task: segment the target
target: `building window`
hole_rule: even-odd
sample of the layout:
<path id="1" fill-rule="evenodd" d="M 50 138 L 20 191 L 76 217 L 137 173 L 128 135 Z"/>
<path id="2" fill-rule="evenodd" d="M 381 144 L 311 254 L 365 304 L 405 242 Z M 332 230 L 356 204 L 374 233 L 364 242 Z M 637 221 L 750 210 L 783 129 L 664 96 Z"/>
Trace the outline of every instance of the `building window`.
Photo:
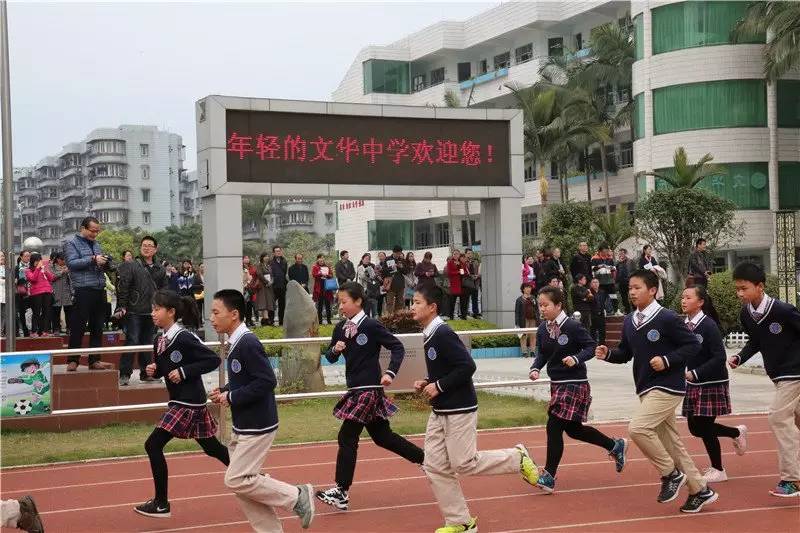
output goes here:
<path id="1" fill-rule="evenodd" d="M 370 250 L 391 250 L 394 246 L 398 245 L 405 249 L 411 249 L 413 244 L 412 239 L 412 221 L 382 220 L 372 220 L 368 222 L 368 246 Z"/>
<path id="2" fill-rule="evenodd" d="M 557 37 L 555 38 L 548 38 L 548 57 L 559 57 L 563 56 L 563 37 Z"/>
<path id="3" fill-rule="evenodd" d="M 147 144 L 140 144 L 140 156 L 143 157 L 149 157 L 150 154 L 149 149 L 149 145 Z"/>
<path id="4" fill-rule="evenodd" d="M 479 74 L 484 74 L 488 72 L 488 60 L 486 59 L 482 59 L 479 63 Z"/>
<path id="5" fill-rule="evenodd" d="M 580 50 L 583 49 L 583 44 L 582 35 L 581 33 L 577 33 L 574 38 L 575 38 L 575 46 L 576 50 Z"/>
<path id="6" fill-rule="evenodd" d="M 141 168 L 141 178 L 147 180 L 145 179 L 150 179 L 150 166 L 148 165 L 142 165 Z"/>
<path id="7" fill-rule="evenodd" d="M 402 61 L 384 60 L 373 59 L 363 62 L 364 88 L 364 94 L 375 93 L 404 94 L 409 94 L 410 63 Z"/>
<path id="8" fill-rule="evenodd" d="M 458 69 L 458 81 L 461 82 L 468 80 L 472 77 L 471 74 L 471 62 L 460 62 L 457 67 Z"/>
<path id="9" fill-rule="evenodd" d="M 634 56 L 634 60 L 637 61 L 643 59 L 644 53 L 644 40 L 643 19 L 643 15 L 639 13 L 633 20 Z"/>
<path id="10" fill-rule="evenodd" d="M 505 52 L 494 56 L 494 70 L 498 70 L 504 68 L 508 68 L 510 65 L 510 52 Z"/>
<path id="11" fill-rule="evenodd" d="M 332 213 L 325 213 L 325 222 L 327 226 L 329 226 L 333 225 L 334 221 L 334 214 Z"/>
<path id="12" fill-rule="evenodd" d="M 412 81 L 412 88 L 413 92 L 417 92 L 423 90 L 425 87 L 425 74 L 421 74 L 414 77 Z"/>
<path id="13" fill-rule="evenodd" d="M 435 246 L 441 247 L 442 246 L 448 246 L 450 243 L 450 234 L 449 223 L 445 222 L 435 224 Z"/>
<path id="14" fill-rule="evenodd" d="M 636 203 L 634 202 L 630 202 L 625 204 L 626 211 L 627 211 L 629 216 L 629 220 L 632 222 L 635 218 Z"/>
<path id="15" fill-rule="evenodd" d="M 634 141 L 645 137 L 645 118 L 644 97 L 644 93 L 640 93 L 634 96 L 634 105 L 632 130 Z"/>
<path id="16" fill-rule="evenodd" d="M 530 164 L 526 164 L 524 172 L 524 182 L 531 182 L 536 180 L 535 166 L 535 162 L 531 162 Z"/>
<path id="17" fill-rule="evenodd" d="M 142 215 L 142 220 L 143 224 L 148 225 L 151 223 L 151 213 L 149 212 L 143 212 Z"/>
<path id="18" fill-rule="evenodd" d="M 415 222 L 414 226 L 415 236 L 415 249 L 421 249 L 431 247 L 431 224 L 427 222 Z"/>
<path id="19" fill-rule="evenodd" d="M 800 209 L 800 162 L 779 162 L 779 209 Z"/>
<path id="20" fill-rule="evenodd" d="M 467 220 L 461 220 L 462 242 L 462 246 L 466 247 L 471 246 L 478 244 L 476 233 L 476 221 L 474 220 L 469 221 L 470 236 L 472 241 L 471 244 L 468 240 L 467 229 Z"/>
<path id="21" fill-rule="evenodd" d="M 769 209 L 768 164 L 765 162 L 754 162 L 752 163 L 731 163 L 725 165 L 726 174 L 707 177 L 695 187 L 703 189 L 735 203 L 738 209 Z M 656 178 L 656 190 L 671 187 L 665 182 Z M 673 170 L 669 169 L 656 169 L 657 173 L 667 174 Z"/>
<path id="22" fill-rule="evenodd" d="M 716 128 L 749 127 L 766 127 L 766 88 L 764 80 L 722 80 L 724 81 L 705 82 L 671 86 L 653 90 L 654 135 L 683 131 Z"/>
<path id="23" fill-rule="evenodd" d="M 445 81 L 445 67 L 441 67 L 431 71 L 430 76 L 430 85 L 432 86 L 440 84 Z"/>
<path id="24" fill-rule="evenodd" d="M 533 58 L 533 54 L 532 43 L 516 48 L 515 53 L 515 60 L 517 64 L 525 63 Z"/>
<path id="25" fill-rule="evenodd" d="M 149 203 L 150 201 L 150 189 L 141 189 L 142 198 L 142 202 L 145 203 Z"/>
<path id="26" fill-rule="evenodd" d="M 777 85 L 777 99 L 778 127 L 785 128 L 796 128 L 800 127 L 800 80 L 778 80 Z"/>
<path id="27" fill-rule="evenodd" d="M 655 8 L 651 10 L 652 21 L 653 55 L 682 49 L 727 44 L 732 44 L 731 31 L 738 20 L 742 18 L 748 6 L 748 2 L 732 1 L 694 1 L 676 3 Z M 764 35 L 742 42 L 765 43 Z"/>
<path id="28" fill-rule="evenodd" d="M 522 216 L 522 235 L 532 237 L 538 236 L 538 213 L 524 213 Z"/>
<path id="29" fill-rule="evenodd" d="M 627 168 L 633 166 L 633 153 L 632 142 L 626 141 L 619 144 L 619 154 L 617 158 L 617 166 L 620 168 Z"/>

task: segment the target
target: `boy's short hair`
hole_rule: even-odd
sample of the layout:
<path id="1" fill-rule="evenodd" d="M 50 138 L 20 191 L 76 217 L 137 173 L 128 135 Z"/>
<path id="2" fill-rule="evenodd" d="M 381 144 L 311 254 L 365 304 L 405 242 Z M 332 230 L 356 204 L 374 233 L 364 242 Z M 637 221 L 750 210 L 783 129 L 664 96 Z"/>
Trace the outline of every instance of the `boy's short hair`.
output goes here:
<path id="1" fill-rule="evenodd" d="M 523 293 L 524 293 L 525 288 L 529 288 L 533 289 L 533 285 L 532 285 L 529 283 L 522 283 L 520 287 L 520 292 Z"/>
<path id="2" fill-rule="evenodd" d="M 734 281 L 740 280 L 741 281 L 747 281 L 757 285 L 758 284 L 766 284 L 766 276 L 763 268 L 756 264 L 751 262 L 746 262 L 738 265 L 734 268 L 732 277 Z"/>
<path id="3" fill-rule="evenodd" d="M 345 257 L 343 256 L 349 253 L 347 250 L 342 250 L 340 253 L 340 258 L 341 258 Z"/>
<path id="4" fill-rule="evenodd" d="M 700 244 L 708 242 L 703 238 L 698 238 L 695 243 L 695 246 L 699 246 Z"/>
<path id="5" fill-rule="evenodd" d="M 227 310 L 231 311 L 235 310 L 239 312 L 239 320 L 244 321 L 246 315 L 245 310 L 245 302 L 243 294 L 239 291 L 234 289 L 223 289 L 218 291 L 214 294 L 213 299 L 220 300 Z"/>
<path id="6" fill-rule="evenodd" d="M 146 241 L 151 241 L 154 247 L 158 248 L 158 243 L 156 239 L 153 236 L 149 235 L 144 235 L 140 240 L 140 245 L 144 243 Z"/>
<path id="7" fill-rule="evenodd" d="M 444 298 L 444 294 L 441 288 L 435 285 L 433 286 L 421 286 L 417 288 L 415 292 L 419 294 L 424 299 L 427 304 L 436 304 L 437 313 L 441 312 Z"/>
<path id="8" fill-rule="evenodd" d="M 648 289 L 658 288 L 658 278 L 656 274 L 650 270 L 642 269 L 638 269 L 631 274 L 629 278 L 637 278 L 643 281 Z"/>

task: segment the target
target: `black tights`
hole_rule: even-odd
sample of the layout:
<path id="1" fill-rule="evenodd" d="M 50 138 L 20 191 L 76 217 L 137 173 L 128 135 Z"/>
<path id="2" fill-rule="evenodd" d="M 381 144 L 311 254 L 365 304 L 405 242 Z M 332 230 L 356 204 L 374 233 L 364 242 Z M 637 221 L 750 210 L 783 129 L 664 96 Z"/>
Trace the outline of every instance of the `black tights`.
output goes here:
<path id="1" fill-rule="evenodd" d="M 589 443 L 603 448 L 610 452 L 615 445 L 615 441 L 598 430 L 590 426 L 585 426 L 579 421 L 570 421 L 559 418 L 550 414 L 546 425 L 547 443 L 546 469 L 554 478 L 564 451 L 563 431 L 573 439 Z"/>
<path id="2" fill-rule="evenodd" d="M 392 431 L 388 421 L 384 419 L 377 419 L 365 425 L 351 420 L 344 420 L 338 434 L 338 442 L 339 446 L 336 467 L 336 484 L 344 490 L 349 490 L 352 483 L 355 469 L 360 435 L 365 427 L 375 444 L 381 447 L 393 452 L 411 462 L 422 465 L 424 458 L 423 450 L 400 435 Z"/>
<path id="3" fill-rule="evenodd" d="M 165 505 L 168 501 L 167 495 L 168 481 L 168 472 L 166 460 L 163 451 L 165 446 L 174 436 L 162 428 L 156 427 L 146 441 L 145 448 L 149 458 L 155 486 L 155 503 Z M 215 437 L 200 439 L 195 439 L 206 454 L 217 459 L 225 465 L 229 466 L 229 456 L 228 449 Z"/>
<path id="4" fill-rule="evenodd" d="M 723 470 L 722 463 L 721 450 L 718 436 L 728 437 L 734 439 L 740 436 L 740 431 L 736 428 L 722 425 L 715 422 L 715 417 L 697 416 L 691 415 L 687 417 L 688 425 L 691 434 L 702 439 L 710 459 L 712 467 L 718 470 Z"/>

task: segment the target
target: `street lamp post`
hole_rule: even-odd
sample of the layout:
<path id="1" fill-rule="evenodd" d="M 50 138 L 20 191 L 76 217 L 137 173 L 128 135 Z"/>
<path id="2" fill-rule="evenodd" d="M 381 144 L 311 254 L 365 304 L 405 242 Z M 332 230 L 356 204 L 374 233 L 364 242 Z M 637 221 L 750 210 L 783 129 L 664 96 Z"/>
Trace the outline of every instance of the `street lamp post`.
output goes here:
<path id="1" fill-rule="evenodd" d="M 15 297 L 15 276 L 9 275 L 13 261 L 13 173 L 11 123 L 10 86 L 9 52 L 7 10 L 7 2 L 4 0 L 0 2 L 0 128 L 2 132 L 2 139 L 3 207 L 3 248 L 6 252 L 6 288 L 7 302 L 5 307 L 7 331 L 5 351 L 15 351 L 16 345 Z"/>

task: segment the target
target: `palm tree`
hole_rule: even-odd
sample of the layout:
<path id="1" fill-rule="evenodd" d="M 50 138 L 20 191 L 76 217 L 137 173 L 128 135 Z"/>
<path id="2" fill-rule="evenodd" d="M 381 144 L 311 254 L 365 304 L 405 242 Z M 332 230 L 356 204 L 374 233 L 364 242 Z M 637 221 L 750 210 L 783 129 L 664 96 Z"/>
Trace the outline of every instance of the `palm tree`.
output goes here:
<path id="1" fill-rule="evenodd" d="M 276 205 L 272 198 L 257 196 L 259 197 L 251 197 L 247 196 L 242 198 L 242 218 L 243 222 L 256 225 L 258 229 L 259 237 L 262 242 L 266 242 L 266 230 L 269 222 L 277 210 Z"/>
<path id="2" fill-rule="evenodd" d="M 633 236 L 635 232 L 630 220 L 630 217 L 627 211 L 621 209 L 603 216 L 599 216 L 595 222 L 597 232 L 600 241 L 606 243 L 613 250 L 623 241 Z"/>
<path id="3" fill-rule="evenodd" d="M 751 3 L 746 10 L 743 18 L 736 25 L 732 33 L 733 42 L 747 41 L 766 34 L 768 42 L 764 50 L 765 64 L 765 76 L 769 82 L 774 82 L 795 66 L 800 64 L 800 2 L 790 1 L 760 1 Z"/>
<path id="4" fill-rule="evenodd" d="M 704 179 L 710 176 L 724 174 L 727 170 L 724 166 L 716 164 L 712 164 L 713 156 L 709 153 L 705 154 L 696 164 L 690 164 L 684 147 L 678 147 L 675 152 L 673 159 L 674 168 L 670 172 L 664 173 L 652 173 L 655 177 L 663 180 L 676 189 L 685 188 L 693 188 Z"/>

